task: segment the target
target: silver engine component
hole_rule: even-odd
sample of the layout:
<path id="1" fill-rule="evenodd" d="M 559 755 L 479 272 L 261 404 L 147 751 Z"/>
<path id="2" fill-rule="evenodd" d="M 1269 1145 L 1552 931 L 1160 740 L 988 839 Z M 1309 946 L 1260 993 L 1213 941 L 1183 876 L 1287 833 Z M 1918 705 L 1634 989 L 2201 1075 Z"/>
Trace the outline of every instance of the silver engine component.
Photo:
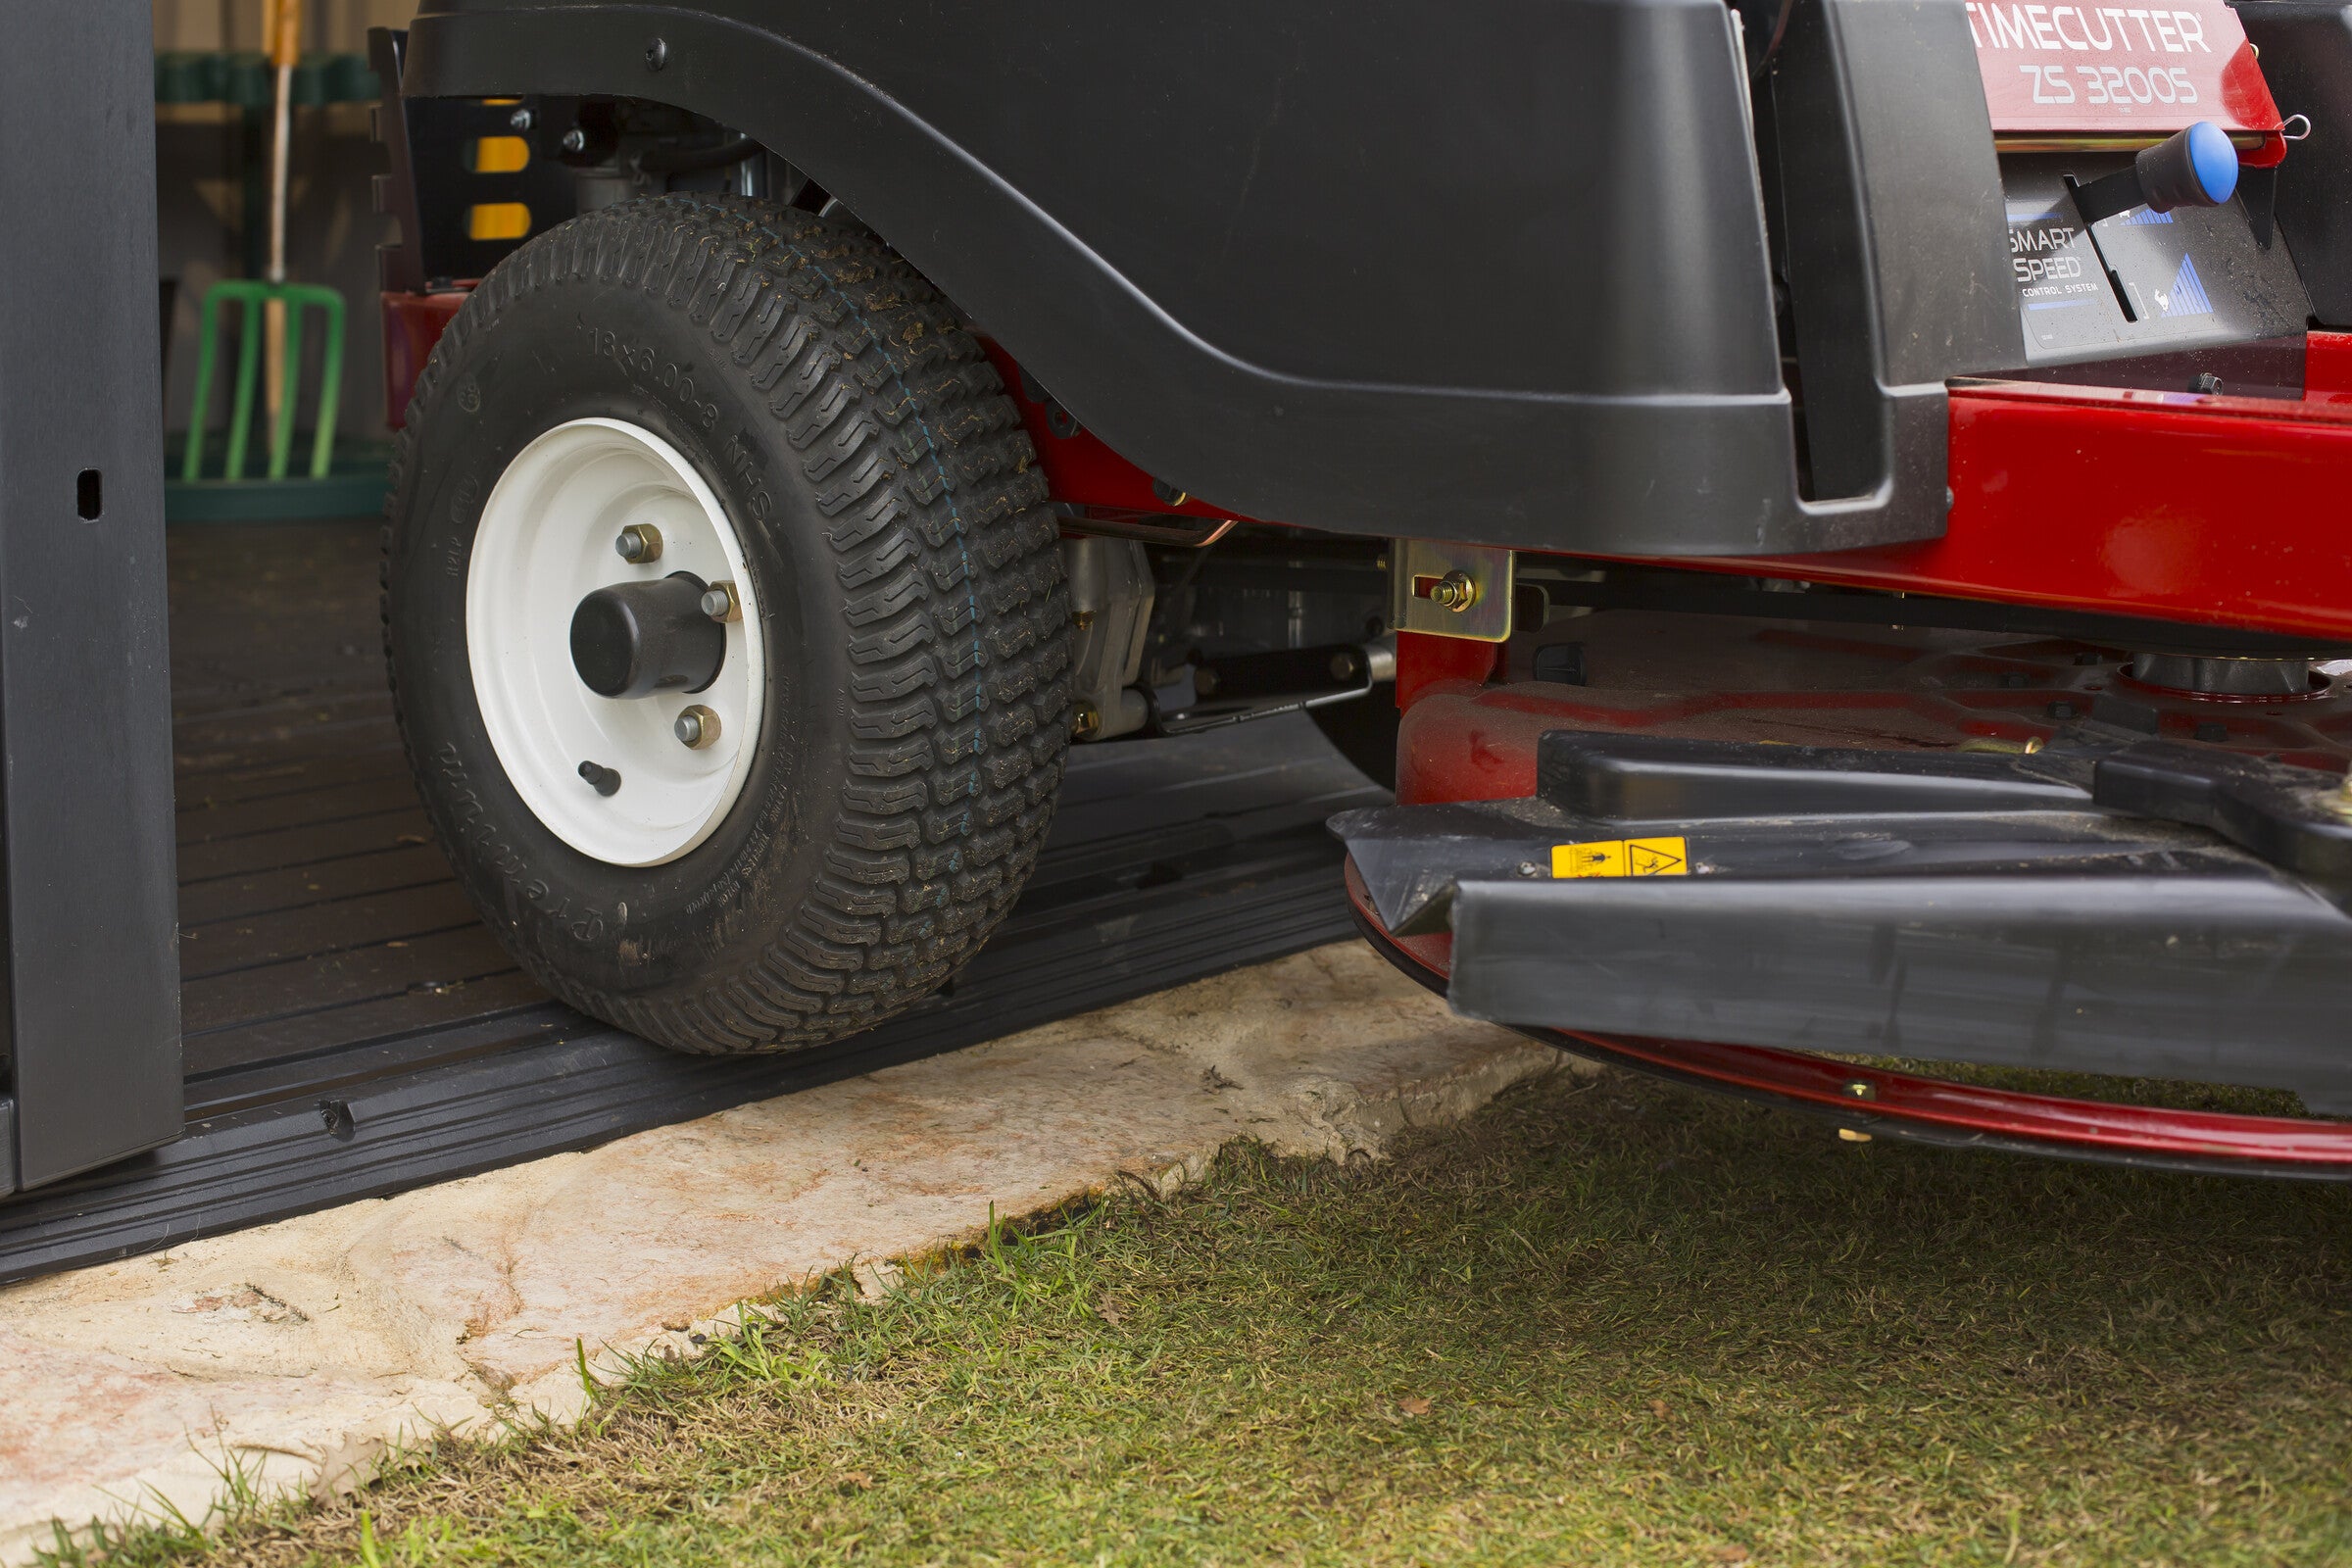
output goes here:
<path id="1" fill-rule="evenodd" d="M 1140 676 L 1155 588 L 1144 545 L 1132 540 L 1089 536 L 1062 540 L 1061 547 L 1072 613 L 1073 645 L 1072 701 L 1073 736 L 1081 740 L 1100 740 L 1139 730 L 1150 720 L 1149 707 L 1142 693 L 1133 689 Z"/>
<path id="2" fill-rule="evenodd" d="M 2295 698 L 2311 695 L 2312 668 L 2310 660 L 2221 656 L 2202 657 L 2141 653 L 2133 656 L 2132 677 L 2147 685 L 2193 694 L 2246 698 Z"/>

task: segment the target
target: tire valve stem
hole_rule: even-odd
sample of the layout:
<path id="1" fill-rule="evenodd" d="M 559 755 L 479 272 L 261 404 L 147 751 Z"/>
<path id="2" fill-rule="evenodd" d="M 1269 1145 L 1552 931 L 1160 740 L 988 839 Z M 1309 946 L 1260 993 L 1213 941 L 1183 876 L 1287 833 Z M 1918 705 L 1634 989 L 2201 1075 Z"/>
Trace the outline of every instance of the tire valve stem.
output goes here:
<path id="1" fill-rule="evenodd" d="M 615 552 L 624 561 L 639 564 L 651 564 L 661 557 L 662 550 L 662 537 L 658 527 L 652 524 L 633 524 L 621 529 L 614 543 Z"/>
<path id="2" fill-rule="evenodd" d="M 726 623 L 741 619 L 741 605 L 735 582 L 722 579 L 710 583 L 701 600 L 701 610 L 711 620 Z"/>
<path id="3" fill-rule="evenodd" d="M 720 732 L 720 720 L 715 711 L 707 706 L 696 704 L 685 708 L 678 715 L 673 726 L 673 732 L 680 743 L 690 749 L 703 750 L 716 742 Z"/>
<path id="4" fill-rule="evenodd" d="M 579 776 L 593 787 L 600 796 L 609 798 L 616 793 L 621 783 L 621 776 L 617 771 L 603 766 L 592 760 L 582 760 L 577 769 Z"/>

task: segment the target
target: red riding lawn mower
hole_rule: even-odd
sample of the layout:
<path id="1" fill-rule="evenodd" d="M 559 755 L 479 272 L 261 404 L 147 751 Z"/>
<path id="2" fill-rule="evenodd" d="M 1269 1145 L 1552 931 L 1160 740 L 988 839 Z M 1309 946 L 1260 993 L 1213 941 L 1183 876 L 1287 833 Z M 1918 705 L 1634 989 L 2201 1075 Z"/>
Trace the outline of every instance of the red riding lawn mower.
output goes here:
<path id="1" fill-rule="evenodd" d="M 1978 0 L 1372 0 L 1346 10 L 1275 0 L 1102 9 L 796 0 L 429 0 L 409 33 L 382 33 L 386 323 L 399 447 L 386 566 L 386 642 L 424 800 L 464 883 L 525 966 L 572 1004 L 683 1051 L 819 1045 L 876 1022 L 948 980 L 1011 906 L 1048 825 L 1066 750 L 1305 711 L 1397 802 L 1335 820 L 1365 936 L 1458 1008 L 1629 1066 L 1816 1110 L 1871 1134 L 2220 1171 L 2351 1175 L 2352 888 L 2352 8 L 2332 0 L 2161 0 L 2162 9 Z M 2000 1088 L 2018 1067 L 2134 1081 L 2108 1102 Z M 2153 1079 L 2299 1096 L 2307 1116 L 2244 1114 Z"/>

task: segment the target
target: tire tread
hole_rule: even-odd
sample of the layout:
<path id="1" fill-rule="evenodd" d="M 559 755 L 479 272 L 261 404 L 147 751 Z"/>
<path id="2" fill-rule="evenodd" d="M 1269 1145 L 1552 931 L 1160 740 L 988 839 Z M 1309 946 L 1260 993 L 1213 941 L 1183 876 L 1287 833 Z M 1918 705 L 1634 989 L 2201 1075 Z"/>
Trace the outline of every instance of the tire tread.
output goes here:
<path id="1" fill-rule="evenodd" d="M 819 535 L 835 564 L 839 623 L 854 670 L 840 718 L 849 738 L 847 783 L 822 809 L 826 867 L 788 908 L 768 911 L 769 935 L 752 961 L 649 995 L 588 986 L 533 944 L 531 929 L 475 900 L 532 976 L 568 1004 L 679 1051 L 724 1054 L 816 1046 L 868 1026 L 925 997 L 968 959 L 1008 911 L 1049 826 L 1068 740 L 1067 603 L 1042 471 L 993 364 L 950 305 L 911 267 L 863 229 L 750 199 L 694 194 L 653 198 L 571 220 L 521 246 L 472 292 L 418 378 L 392 463 L 389 520 L 399 516 L 416 442 L 468 343 L 534 296 L 578 280 L 621 284 L 664 302 L 758 394 L 829 523 Z M 395 677 L 394 704 L 443 849 L 458 862 L 468 853 L 435 794 Z M 388 653 L 396 521 L 386 522 L 385 622 Z"/>

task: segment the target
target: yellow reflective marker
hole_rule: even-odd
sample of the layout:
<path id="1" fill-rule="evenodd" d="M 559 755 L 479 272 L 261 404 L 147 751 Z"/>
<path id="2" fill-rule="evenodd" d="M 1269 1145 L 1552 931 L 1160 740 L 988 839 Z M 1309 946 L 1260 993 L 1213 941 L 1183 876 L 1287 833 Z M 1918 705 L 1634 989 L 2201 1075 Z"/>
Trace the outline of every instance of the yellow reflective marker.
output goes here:
<path id="1" fill-rule="evenodd" d="M 1670 837 L 1617 841 L 1599 841 L 1554 846 L 1551 852 L 1551 867 L 1554 878 L 1689 875 L 1689 853 L 1685 837 Z"/>
<path id="2" fill-rule="evenodd" d="M 530 232 L 531 209 L 519 202 L 477 203 L 468 209 L 468 236 L 475 240 L 521 239 Z"/>
<path id="3" fill-rule="evenodd" d="M 523 137 L 508 135 L 477 137 L 470 146 L 470 172 L 477 174 L 505 173 L 522 171 L 530 161 L 530 145 Z"/>

